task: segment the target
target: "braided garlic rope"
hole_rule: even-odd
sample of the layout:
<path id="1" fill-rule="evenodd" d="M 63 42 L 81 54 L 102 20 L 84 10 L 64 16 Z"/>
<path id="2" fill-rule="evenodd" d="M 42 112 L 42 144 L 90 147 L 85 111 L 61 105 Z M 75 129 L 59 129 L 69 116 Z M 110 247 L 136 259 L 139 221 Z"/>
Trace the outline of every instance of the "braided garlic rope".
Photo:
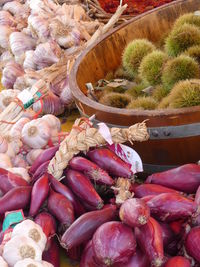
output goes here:
<path id="1" fill-rule="evenodd" d="M 81 132 L 79 127 L 78 127 L 80 123 L 80 119 L 76 120 L 76 121 L 72 130 L 70 133 L 61 144 L 60 147 L 55 156 L 50 162 L 48 169 L 48 172 L 58 179 L 62 176 L 63 170 L 67 167 L 68 163 L 73 157 L 75 155 L 82 151 L 88 151 L 89 148 L 107 144 L 106 141 L 99 132 L 98 129 L 92 127 L 85 122 L 81 126 Z M 128 141 L 132 143 L 136 141 L 140 142 L 148 140 L 149 136 L 145 122 L 141 122 L 143 123 L 138 123 L 128 128 L 123 129 L 117 128 L 110 128 L 111 137 L 114 143 L 124 143 Z"/>

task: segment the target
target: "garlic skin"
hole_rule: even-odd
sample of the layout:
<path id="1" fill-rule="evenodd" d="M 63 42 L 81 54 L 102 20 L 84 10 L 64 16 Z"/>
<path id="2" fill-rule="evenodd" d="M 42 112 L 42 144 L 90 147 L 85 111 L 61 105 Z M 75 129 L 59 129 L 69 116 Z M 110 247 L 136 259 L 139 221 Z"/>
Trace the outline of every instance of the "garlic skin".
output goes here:
<path id="1" fill-rule="evenodd" d="M 20 223 L 15 226 L 12 233 L 12 238 L 16 236 L 22 235 L 21 234 L 22 232 L 24 236 L 25 236 L 32 239 L 40 248 L 43 252 L 46 246 L 47 238 L 42 229 L 40 226 L 31 220 L 27 219 Z"/>
<path id="2" fill-rule="evenodd" d="M 16 167 L 12 168 L 8 168 L 7 170 L 11 172 L 20 176 L 22 177 L 20 178 L 22 178 L 29 183 L 30 183 L 31 179 L 28 173 L 27 169 L 20 167 Z"/>
<path id="3" fill-rule="evenodd" d="M 14 18 L 8 11 L 2 10 L 0 12 L 0 25 L 5 25 L 9 26 L 14 27 L 16 26 L 16 22 Z"/>
<path id="4" fill-rule="evenodd" d="M 15 267 L 42 267 L 45 266 L 41 263 L 43 262 L 40 262 L 33 260 L 29 258 L 22 260 L 17 262 L 14 266 Z"/>
<path id="5" fill-rule="evenodd" d="M 23 65 L 24 69 L 31 69 L 36 70 L 37 66 L 34 61 L 34 51 L 32 50 L 27 51 L 25 53 L 25 57 Z"/>
<path id="6" fill-rule="evenodd" d="M 13 61 L 14 59 L 13 55 L 9 52 L 11 51 L 6 51 L 2 53 L 0 57 L 0 61 L 3 62 L 3 61 L 8 62 L 9 61 Z"/>
<path id="7" fill-rule="evenodd" d="M 12 164 L 10 158 L 7 154 L 3 153 L 0 153 L 0 168 L 7 169 L 8 168 L 12 168 Z"/>
<path id="8" fill-rule="evenodd" d="M 22 234 L 13 237 L 6 243 L 3 249 L 3 253 L 2 255 L 5 260 L 6 260 L 10 267 L 13 267 L 17 262 L 26 258 L 30 258 L 35 260 L 37 261 L 41 261 L 42 259 L 42 251 L 38 245 L 31 238 L 24 236 Z"/>
<path id="9" fill-rule="evenodd" d="M 31 119 L 24 117 L 26 118 L 22 118 L 17 121 L 11 129 L 10 132 L 10 136 L 14 138 L 14 137 L 21 138 L 21 136 L 22 130 L 25 124 L 31 121 L 29 120 Z"/>
<path id="10" fill-rule="evenodd" d="M 0 93 L 0 112 L 1 112 L 15 99 L 20 92 L 19 90 L 8 89 L 6 90 L 2 90 Z"/>
<path id="11" fill-rule="evenodd" d="M 33 149 L 29 152 L 28 153 L 26 157 L 26 159 L 30 166 L 31 165 L 32 165 L 37 158 L 43 151 L 43 149 Z"/>
<path id="12" fill-rule="evenodd" d="M 0 256 L 0 266 L 3 267 L 8 267 L 8 265 L 4 259 Z"/>
<path id="13" fill-rule="evenodd" d="M 41 262 L 44 267 L 54 267 L 52 264 L 46 261 L 43 261 Z"/>
<path id="14" fill-rule="evenodd" d="M 14 29 L 8 26 L 4 25 L 0 25 L 0 47 L 6 49 L 8 48 L 9 44 L 9 38 L 10 34 L 14 31 Z"/>
<path id="15" fill-rule="evenodd" d="M 6 153 L 6 152 L 8 149 L 8 145 L 7 141 L 4 137 L 0 136 L 0 153 Z"/>
<path id="16" fill-rule="evenodd" d="M 38 38 L 42 41 L 44 42 L 47 41 L 48 38 L 50 34 L 49 29 L 49 17 L 41 16 L 41 14 L 31 14 L 28 18 L 28 28 L 31 32 L 33 37 Z"/>
<path id="17" fill-rule="evenodd" d="M 28 14 L 28 10 L 27 6 L 22 4 L 18 1 L 12 1 L 7 3 L 3 6 L 3 10 L 9 11 L 12 15 L 19 15 L 21 16 L 28 15 L 27 12 Z"/>
<path id="18" fill-rule="evenodd" d="M 27 145 L 31 148 L 42 148 L 46 146 L 48 142 L 51 135 L 50 129 L 48 125 L 44 120 L 40 119 L 35 119 L 37 120 L 33 120 L 25 124 L 22 130 L 22 139 L 23 143 Z"/>
<path id="19" fill-rule="evenodd" d="M 60 95 L 61 102 L 66 106 L 67 106 L 73 103 L 74 99 L 70 88 L 69 86 L 69 82 L 67 77 L 65 83 L 65 84 L 62 91 Z"/>
<path id="20" fill-rule="evenodd" d="M 46 114 L 48 115 L 44 115 L 42 118 L 42 120 L 46 121 L 52 131 L 55 130 L 59 131 L 57 132 L 61 131 L 61 123 L 59 119 L 55 116 L 50 114 Z"/>
<path id="21" fill-rule="evenodd" d="M 24 73 L 24 71 L 22 67 L 17 63 L 13 61 L 12 62 L 8 62 L 4 68 L 2 73 L 2 77 L 1 81 L 4 87 L 8 89 L 11 88 L 13 88 L 13 86 L 17 78 L 18 77 L 23 75 Z"/>
<path id="22" fill-rule="evenodd" d="M 51 41 L 41 44 L 39 44 L 34 52 L 34 61 L 37 66 L 38 71 L 39 70 L 52 65 L 53 64 L 58 62 L 61 56 L 62 52 L 62 51 L 58 45 L 55 41 Z"/>
<path id="23" fill-rule="evenodd" d="M 11 161 L 13 165 L 13 167 L 20 168 L 27 168 L 28 166 L 27 162 L 26 162 L 21 154 L 18 154 L 20 155 L 16 155 L 13 159 L 12 157 Z"/>

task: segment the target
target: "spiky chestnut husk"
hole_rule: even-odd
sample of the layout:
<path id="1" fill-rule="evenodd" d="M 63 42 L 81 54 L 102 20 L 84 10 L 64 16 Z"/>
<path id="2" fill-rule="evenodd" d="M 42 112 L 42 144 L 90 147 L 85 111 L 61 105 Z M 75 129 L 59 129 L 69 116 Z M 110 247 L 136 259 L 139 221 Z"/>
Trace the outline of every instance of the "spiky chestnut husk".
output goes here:
<path id="1" fill-rule="evenodd" d="M 127 90 L 125 89 L 121 86 L 113 88 L 115 87 L 112 87 L 107 86 L 103 89 L 103 93 L 104 95 L 110 93 L 123 93 Z"/>
<path id="2" fill-rule="evenodd" d="M 173 29 L 166 40 L 165 47 L 166 52 L 171 56 L 176 56 L 180 54 L 186 50 L 190 47 L 195 45 L 199 45 L 200 43 L 200 28 L 197 27 L 197 26 L 186 24 L 185 24 L 181 26 Z"/>
<path id="3" fill-rule="evenodd" d="M 183 80 L 195 78 L 199 78 L 200 72 L 198 63 L 192 58 L 188 56 L 182 55 L 178 57 L 168 61 L 165 65 L 162 75 L 162 81 L 164 88 L 170 91 L 171 89 L 178 81 Z"/>
<path id="4" fill-rule="evenodd" d="M 118 108 L 124 108 L 130 103 L 131 99 L 130 97 L 124 94 L 116 93 L 111 93 L 107 94 L 100 98 L 99 102 L 102 104 L 109 106 L 115 107 Z"/>
<path id="5" fill-rule="evenodd" d="M 137 39 L 128 44 L 128 45 L 125 49 L 123 54 L 122 59 L 123 66 L 128 73 L 134 77 L 138 74 L 138 69 L 143 58 L 148 54 L 155 50 L 155 46 L 149 41 L 145 39 Z"/>
<path id="6" fill-rule="evenodd" d="M 198 80 L 191 80 L 181 81 L 174 86 L 169 95 L 169 108 L 180 108 L 187 107 L 196 106 L 200 105 L 200 79 L 196 79 Z"/>
<path id="7" fill-rule="evenodd" d="M 198 46 L 193 46 L 188 49 L 184 52 L 184 54 L 189 56 L 193 58 L 200 64 L 200 45 L 196 45 Z"/>
<path id="8" fill-rule="evenodd" d="M 150 85 L 157 85 L 161 83 L 162 70 L 164 65 L 168 59 L 168 55 L 162 51 L 156 50 L 144 57 L 139 68 L 139 73 L 140 77 Z"/>
<path id="9" fill-rule="evenodd" d="M 127 107 L 128 109 L 132 109 L 149 110 L 154 110 L 156 108 L 157 104 L 157 102 L 151 97 L 139 97 L 136 99 L 131 101 L 129 105 Z"/>
<path id="10" fill-rule="evenodd" d="M 114 73 L 114 78 L 122 78 L 132 81 L 134 77 L 132 76 L 134 75 L 132 75 L 125 70 L 121 65 Z"/>
<path id="11" fill-rule="evenodd" d="M 155 100 L 159 102 L 168 95 L 169 92 L 161 85 L 157 85 L 153 91 L 152 96 Z"/>
<path id="12" fill-rule="evenodd" d="M 138 98 L 136 97 L 140 96 L 144 95 L 144 91 L 143 93 L 142 90 L 148 87 L 148 86 L 149 85 L 144 82 L 143 82 L 139 84 L 127 90 L 126 90 L 125 94 L 129 96 L 129 97 L 131 96 L 133 98 Z"/>
<path id="13" fill-rule="evenodd" d="M 180 26 L 181 26 L 186 23 L 189 24 L 194 25 L 198 27 L 200 27 L 200 16 L 198 16 L 193 13 L 189 13 L 185 14 L 179 17 L 176 21 L 174 25 L 174 29 L 176 26 L 176 28 Z"/>

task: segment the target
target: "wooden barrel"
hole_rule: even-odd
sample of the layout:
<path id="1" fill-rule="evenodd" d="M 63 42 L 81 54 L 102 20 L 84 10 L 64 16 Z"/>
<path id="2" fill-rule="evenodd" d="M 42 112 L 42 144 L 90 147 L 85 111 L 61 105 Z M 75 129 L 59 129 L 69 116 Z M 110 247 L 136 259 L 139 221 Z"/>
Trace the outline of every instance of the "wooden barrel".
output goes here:
<path id="1" fill-rule="evenodd" d="M 120 26 L 116 29 L 102 37 L 92 46 L 85 51 L 77 60 L 73 68 L 70 80 L 70 85 L 78 108 L 83 115 L 88 117 L 95 114 L 96 118 L 96 122 L 101 121 L 105 122 L 109 124 L 124 127 L 148 119 L 147 123 L 150 135 L 150 140 L 145 143 L 134 144 L 133 148 L 141 155 L 146 170 L 150 172 L 154 171 L 167 169 L 181 164 L 198 161 L 200 157 L 200 107 L 177 109 L 146 111 L 120 109 L 102 105 L 90 99 L 86 95 L 86 88 L 85 84 L 89 82 L 93 83 L 104 77 L 109 72 L 116 69 L 120 65 L 122 52 L 128 43 L 134 39 L 139 38 L 146 38 L 157 44 L 166 37 L 174 22 L 180 15 L 200 9 L 200 0 L 179 0 L 143 14 L 132 19 L 127 23 Z"/>

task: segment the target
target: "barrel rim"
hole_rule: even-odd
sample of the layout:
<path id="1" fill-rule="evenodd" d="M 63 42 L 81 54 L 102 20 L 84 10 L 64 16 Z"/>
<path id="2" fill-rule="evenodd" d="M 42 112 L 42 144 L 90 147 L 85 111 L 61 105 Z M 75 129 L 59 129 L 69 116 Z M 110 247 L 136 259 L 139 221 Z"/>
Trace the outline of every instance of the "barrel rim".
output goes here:
<path id="1" fill-rule="evenodd" d="M 169 8 L 170 6 L 174 6 L 189 1 L 187 0 L 178 0 L 173 2 L 172 2 L 134 17 L 127 22 L 117 27 L 105 34 L 97 40 L 94 44 L 90 46 L 81 53 L 73 65 L 69 79 L 69 84 L 76 102 L 83 104 L 88 107 L 97 110 L 100 112 L 109 113 L 115 115 L 133 116 L 142 117 L 146 116 L 148 120 L 148 118 L 158 116 L 166 117 L 169 116 L 175 116 L 184 114 L 195 113 L 200 112 L 200 106 L 189 107 L 177 109 L 171 109 L 149 110 L 145 110 L 143 111 L 135 109 L 130 110 L 117 108 L 112 107 L 101 104 L 91 99 L 84 94 L 79 87 L 76 79 L 79 67 L 82 61 L 90 52 L 96 46 L 102 42 L 110 36 L 119 30 L 136 21 L 143 17 L 160 10 Z"/>

